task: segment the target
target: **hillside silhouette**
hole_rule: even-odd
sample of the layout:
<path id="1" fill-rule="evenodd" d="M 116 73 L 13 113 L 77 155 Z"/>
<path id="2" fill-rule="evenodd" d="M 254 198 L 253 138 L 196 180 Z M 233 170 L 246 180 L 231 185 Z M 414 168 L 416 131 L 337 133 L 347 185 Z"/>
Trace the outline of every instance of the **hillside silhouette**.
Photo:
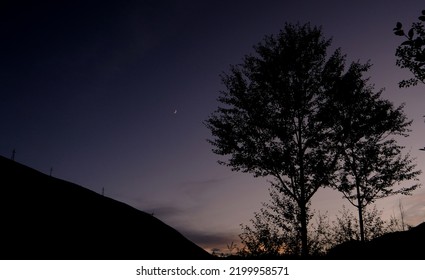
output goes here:
<path id="1" fill-rule="evenodd" d="M 425 259 L 424 253 L 425 251 L 425 223 L 422 223 L 406 231 L 401 231 L 388 233 L 369 241 L 363 243 L 359 241 L 352 241 L 341 244 L 331 249 L 327 256 L 330 259 L 375 260 L 379 259 L 386 260 L 421 260 Z"/>
<path id="2" fill-rule="evenodd" d="M 0 218 L 1 222 L 0 235 L 1 248 L 0 253 L 0 259 L 118 259 L 212 259 L 211 255 L 186 238 L 177 231 L 151 215 L 123 203 L 101 195 L 76 184 L 52 177 L 9 159 L 0 156 Z"/>

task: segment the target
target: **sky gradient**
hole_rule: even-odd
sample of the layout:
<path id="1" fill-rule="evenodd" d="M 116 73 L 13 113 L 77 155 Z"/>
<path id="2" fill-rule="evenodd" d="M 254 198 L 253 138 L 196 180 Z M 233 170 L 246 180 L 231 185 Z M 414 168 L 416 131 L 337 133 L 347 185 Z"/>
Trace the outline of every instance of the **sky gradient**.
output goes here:
<path id="1" fill-rule="evenodd" d="M 216 100 L 222 86 L 219 75 L 233 64 L 240 63 L 243 56 L 254 51 L 252 47 L 267 35 L 277 33 L 286 23 L 309 23 L 322 27 L 326 38 L 333 38 L 331 50 L 339 47 L 347 56 L 347 64 L 352 61 L 370 62 L 374 65 L 368 73 L 376 89 L 385 88 L 383 95 L 397 106 L 404 102 L 406 115 L 413 120 L 411 136 L 400 141 L 416 160 L 419 169 L 425 170 L 425 152 L 418 151 L 425 146 L 425 85 L 404 89 L 397 88 L 399 80 L 410 77 L 409 71 L 396 68 L 395 50 L 402 38 L 393 35 L 392 30 L 398 20 L 408 27 L 425 7 L 422 1 L 248 1 L 98 1 L 3 1 L 0 5 L 0 132 L 0 154 L 9 158 L 15 148 L 17 161 L 48 174 L 51 168 L 53 176 L 79 184 L 100 193 L 104 187 L 105 195 L 150 213 L 177 229 L 193 241 L 208 250 L 238 241 L 241 223 L 246 223 L 268 198 L 268 182 L 250 175 L 232 172 L 226 167 L 217 164 L 218 156 L 214 154 L 206 140 L 211 135 L 202 122 L 219 106 Z M 399 198 L 405 207 L 407 224 L 415 225 L 425 220 L 425 188 L 420 188 L 411 197 L 390 197 L 377 203 L 386 218 L 398 211 Z M 320 190 L 313 200 L 313 208 L 335 216 L 345 202 L 336 191 Z M 420 175 L 420 181 L 425 184 L 425 175 Z"/>

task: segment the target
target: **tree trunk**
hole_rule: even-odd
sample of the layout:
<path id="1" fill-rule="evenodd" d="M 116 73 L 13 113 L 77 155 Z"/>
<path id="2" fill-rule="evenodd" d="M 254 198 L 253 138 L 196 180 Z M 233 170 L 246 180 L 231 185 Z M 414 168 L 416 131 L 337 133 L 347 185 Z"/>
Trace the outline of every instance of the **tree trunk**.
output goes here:
<path id="1" fill-rule="evenodd" d="M 307 211 L 306 206 L 307 205 L 303 204 L 298 207 L 300 207 L 301 217 L 300 216 L 301 222 L 300 220 L 301 226 L 301 255 L 302 257 L 306 257 L 309 255 L 308 244 L 308 240 L 307 233 L 308 235 L 307 226 Z"/>
<path id="2" fill-rule="evenodd" d="M 307 232 L 308 234 L 307 225 L 307 209 L 306 192 L 305 185 L 304 162 L 304 153 L 303 140 L 302 142 L 303 136 L 303 128 L 302 124 L 303 120 L 303 116 L 299 111 L 298 120 L 298 135 L 297 139 L 298 149 L 299 177 L 300 197 L 299 204 L 301 219 L 300 224 L 301 222 L 301 256 L 306 258 L 309 254 L 308 245 L 308 241 Z"/>
<path id="3" fill-rule="evenodd" d="M 358 204 L 357 209 L 358 207 L 359 220 L 360 234 L 361 242 L 364 242 L 365 240 L 364 226 L 363 219 L 363 215 L 362 211 L 363 211 L 362 203 L 360 195 L 360 189 L 358 185 L 357 186 L 357 196 Z"/>

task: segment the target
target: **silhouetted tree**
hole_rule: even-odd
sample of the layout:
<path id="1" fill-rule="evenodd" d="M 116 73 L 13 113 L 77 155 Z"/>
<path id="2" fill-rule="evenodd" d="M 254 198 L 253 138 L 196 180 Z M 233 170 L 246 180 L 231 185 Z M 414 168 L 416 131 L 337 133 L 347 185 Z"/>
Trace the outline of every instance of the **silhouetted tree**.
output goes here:
<path id="1" fill-rule="evenodd" d="M 363 216 L 363 208 L 381 198 L 396 194 L 408 195 L 419 186 L 418 182 L 408 187 L 394 188 L 394 184 L 417 178 L 415 177 L 422 172 L 414 170 L 416 165 L 412 161 L 409 154 L 402 155 L 403 146 L 398 145 L 394 137 L 399 136 L 407 137 L 411 121 L 408 121 L 403 111 L 403 105 L 395 108 L 391 102 L 381 98 L 381 91 L 375 92 L 372 86 L 368 86 L 368 79 L 363 78 L 363 73 L 370 68 L 370 64 L 353 63 L 350 68 L 332 92 L 334 96 L 332 106 L 329 107 L 329 113 L 334 119 L 334 130 L 338 143 L 335 147 L 339 150 L 340 157 L 337 177 L 333 184 L 358 211 L 361 241 L 365 240 Z"/>
<path id="2" fill-rule="evenodd" d="M 396 35 L 405 37 L 406 41 L 402 42 L 396 51 L 397 60 L 396 63 L 400 68 L 407 68 L 415 77 L 407 80 L 402 80 L 399 84 L 400 87 L 404 87 L 415 86 L 419 82 L 425 83 L 425 29 L 424 25 L 425 19 L 425 10 L 423 10 L 422 15 L 418 17 L 419 21 L 412 24 L 407 34 L 403 29 L 402 23 L 398 22 L 393 30 Z"/>
<path id="3" fill-rule="evenodd" d="M 329 117 L 328 109 L 329 101 L 329 91 L 333 89 L 343 73 L 345 61 L 339 50 L 334 51 L 331 56 L 327 57 L 327 50 L 331 42 L 323 36 L 321 29 L 308 24 L 302 25 L 286 24 L 277 36 L 266 36 L 264 40 L 254 47 L 255 53 L 245 56 L 242 63 L 231 67 L 230 72 L 221 76 L 226 89 L 222 91 L 218 100 L 222 105 L 204 122 L 211 131 L 214 138 L 208 141 L 214 146 L 213 152 L 228 158 L 220 164 L 230 166 L 232 170 L 251 173 L 255 176 L 270 177 L 281 193 L 289 198 L 296 206 L 299 212 L 301 251 L 302 256 L 308 255 L 308 237 L 307 233 L 309 205 L 311 199 L 320 187 L 328 186 L 334 174 L 338 157 L 336 149 L 330 149 L 334 144 L 335 136 L 332 128 L 334 119 Z"/>

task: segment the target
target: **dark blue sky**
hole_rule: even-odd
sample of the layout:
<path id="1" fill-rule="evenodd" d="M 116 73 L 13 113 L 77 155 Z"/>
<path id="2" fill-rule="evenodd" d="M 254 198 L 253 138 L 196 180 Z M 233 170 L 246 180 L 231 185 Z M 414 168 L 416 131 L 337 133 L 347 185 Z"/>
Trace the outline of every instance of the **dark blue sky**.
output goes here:
<path id="1" fill-rule="evenodd" d="M 348 62 L 359 59 L 365 63 L 369 58 L 374 66 L 369 74 L 376 88 L 385 88 L 384 96 L 398 105 L 405 101 L 408 117 L 414 119 L 411 136 L 402 142 L 417 160 L 419 169 L 425 165 L 425 154 L 417 150 L 425 145 L 424 123 L 421 116 L 425 114 L 425 89 L 423 85 L 409 89 L 398 89 L 397 84 L 400 79 L 409 77 L 409 72 L 396 68 L 394 52 L 401 39 L 393 35 L 392 30 L 398 20 L 409 26 L 425 7 L 422 1 L 244 1 L 119 1 L 3 1 L 0 5 L 0 154 L 9 157 L 16 148 L 16 160 L 46 173 L 52 168 L 54 176 L 80 184 L 98 192 L 105 187 L 105 194 L 142 210 L 154 212 L 157 217 L 180 230 L 206 249 L 236 241 L 240 223 L 245 223 L 267 198 L 267 182 L 245 174 L 237 174 L 216 163 L 217 159 L 206 140 L 211 135 L 202 123 L 218 105 L 216 99 L 222 86 L 218 76 L 232 64 L 236 64 L 266 35 L 278 32 L 285 22 L 310 22 L 314 25 L 322 25 L 326 37 L 333 37 L 332 48 L 340 47 L 348 56 Z M 337 193 L 327 190 L 317 193 L 312 207 L 336 213 L 344 202 Z M 423 222 L 425 193 L 420 189 L 414 197 L 403 200 L 411 223 Z M 399 196 L 380 202 L 379 206 L 390 214 L 397 207 Z"/>

